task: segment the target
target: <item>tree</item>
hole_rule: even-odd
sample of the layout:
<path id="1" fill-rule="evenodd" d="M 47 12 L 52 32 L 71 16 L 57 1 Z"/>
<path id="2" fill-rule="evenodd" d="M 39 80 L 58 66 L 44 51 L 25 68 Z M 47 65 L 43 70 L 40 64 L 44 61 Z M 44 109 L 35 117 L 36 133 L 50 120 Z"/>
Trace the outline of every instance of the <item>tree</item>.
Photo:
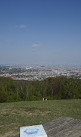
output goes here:
<path id="1" fill-rule="evenodd" d="M 3 87 L 0 86 L 0 103 L 6 102 L 7 100 L 7 96 L 3 88 Z"/>

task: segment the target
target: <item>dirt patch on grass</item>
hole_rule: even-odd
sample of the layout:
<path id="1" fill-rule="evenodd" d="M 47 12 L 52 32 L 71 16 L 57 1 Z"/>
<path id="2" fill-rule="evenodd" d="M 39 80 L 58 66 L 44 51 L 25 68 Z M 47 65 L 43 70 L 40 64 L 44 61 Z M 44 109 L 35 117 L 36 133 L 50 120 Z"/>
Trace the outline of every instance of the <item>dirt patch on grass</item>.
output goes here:
<path id="1" fill-rule="evenodd" d="M 2 109 L 0 113 L 0 114 L 4 114 L 3 115 L 11 112 L 12 109 Z"/>
<path id="2" fill-rule="evenodd" d="M 36 115 L 34 116 L 39 115 L 43 116 L 51 113 L 51 111 L 42 111 L 38 109 L 36 109 L 32 111 L 31 110 L 29 111 L 30 110 L 26 111 L 21 109 L 22 110 L 17 110 L 13 111 L 16 112 L 18 114 L 30 116 Z"/>
<path id="3" fill-rule="evenodd" d="M 18 114 L 23 115 L 31 116 L 34 115 L 36 116 L 37 115 L 45 116 L 43 115 L 51 114 L 51 111 L 49 111 L 45 110 L 45 112 L 43 109 L 43 111 L 39 109 L 30 110 L 32 109 L 28 110 L 24 109 L 20 108 L 22 109 L 5 109 L 0 113 L 4 115 L 10 114 L 8 115 L 18 115 L 16 114 L 20 115 Z"/>
<path id="4" fill-rule="evenodd" d="M 48 114 L 51 114 L 51 111 L 45 111 L 35 110 L 33 113 L 33 115 L 39 115 L 44 116 Z"/>

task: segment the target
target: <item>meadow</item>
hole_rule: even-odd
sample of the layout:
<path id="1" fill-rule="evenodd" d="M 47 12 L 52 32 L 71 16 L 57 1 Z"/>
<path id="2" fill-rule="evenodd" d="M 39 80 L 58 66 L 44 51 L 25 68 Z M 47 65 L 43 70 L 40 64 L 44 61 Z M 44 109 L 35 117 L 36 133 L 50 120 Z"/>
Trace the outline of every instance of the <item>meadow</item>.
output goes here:
<path id="1" fill-rule="evenodd" d="M 52 120 L 62 116 L 71 117 L 75 119 L 81 119 L 81 99 L 72 99 L 70 100 L 51 100 L 43 101 L 23 101 L 19 102 L 5 103 L 0 103 L 0 137 L 12 137 L 10 136 L 18 134 L 21 126 L 28 126 L 32 125 L 43 124 L 48 122 Z"/>

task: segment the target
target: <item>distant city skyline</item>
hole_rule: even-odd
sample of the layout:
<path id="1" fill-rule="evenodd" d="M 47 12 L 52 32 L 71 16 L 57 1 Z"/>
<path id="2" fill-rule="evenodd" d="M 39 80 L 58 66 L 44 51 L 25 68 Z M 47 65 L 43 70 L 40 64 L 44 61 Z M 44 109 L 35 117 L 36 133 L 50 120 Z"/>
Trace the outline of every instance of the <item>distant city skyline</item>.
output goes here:
<path id="1" fill-rule="evenodd" d="M 4 0 L 0 0 L 0 64 L 19 65 L 19 64 L 26 65 L 56 65 L 60 64 L 65 65 L 81 65 L 81 0 Z"/>

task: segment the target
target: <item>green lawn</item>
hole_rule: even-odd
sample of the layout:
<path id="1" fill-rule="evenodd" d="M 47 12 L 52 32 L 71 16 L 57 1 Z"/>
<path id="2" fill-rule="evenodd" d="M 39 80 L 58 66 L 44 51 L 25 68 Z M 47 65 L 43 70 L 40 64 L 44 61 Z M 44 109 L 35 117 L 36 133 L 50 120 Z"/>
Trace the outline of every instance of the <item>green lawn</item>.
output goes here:
<path id="1" fill-rule="evenodd" d="M 81 119 L 81 100 L 77 99 L 79 100 L 63 100 L 45 101 L 26 101 L 22 102 L 6 103 L 1 103 L 0 106 L 0 137 L 9 137 L 18 133 L 21 126 L 26 126 L 38 124 L 42 124 L 48 122 L 61 116 L 62 116 L 72 117 L 76 119 Z"/>

